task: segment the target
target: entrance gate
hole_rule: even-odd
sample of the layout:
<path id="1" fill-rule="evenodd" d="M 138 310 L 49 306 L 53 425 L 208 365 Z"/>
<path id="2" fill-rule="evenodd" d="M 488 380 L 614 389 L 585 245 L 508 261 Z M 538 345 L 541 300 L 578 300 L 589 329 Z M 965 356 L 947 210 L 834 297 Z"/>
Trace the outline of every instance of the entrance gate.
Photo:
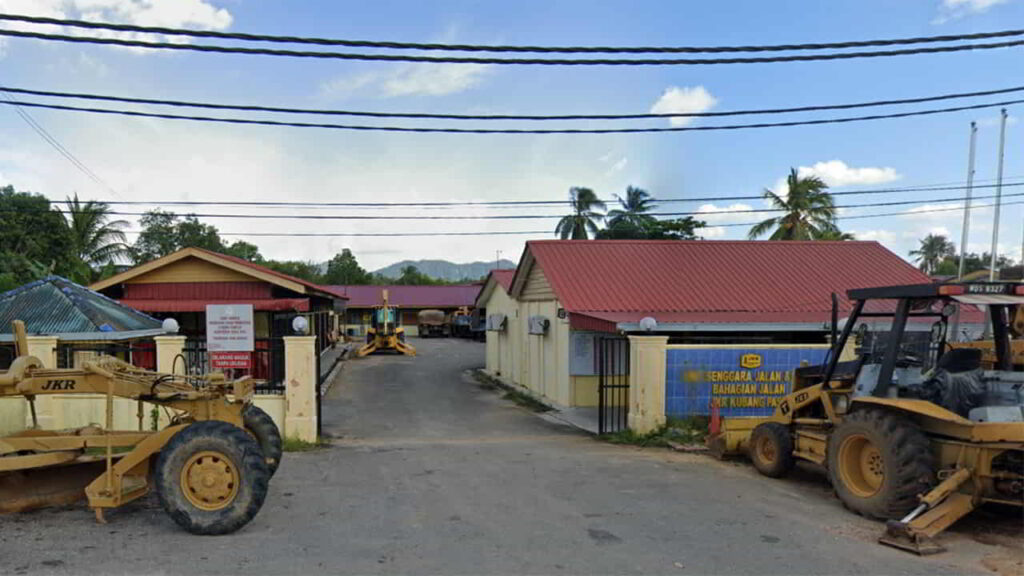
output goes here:
<path id="1" fill-rule="evenodd" d="M 596 339 L 598 370 L 598 433 L 603 435 L 628 429 L 629 383 L 630 360 L 628 339 L 622 338 L 603 337 Z"/>

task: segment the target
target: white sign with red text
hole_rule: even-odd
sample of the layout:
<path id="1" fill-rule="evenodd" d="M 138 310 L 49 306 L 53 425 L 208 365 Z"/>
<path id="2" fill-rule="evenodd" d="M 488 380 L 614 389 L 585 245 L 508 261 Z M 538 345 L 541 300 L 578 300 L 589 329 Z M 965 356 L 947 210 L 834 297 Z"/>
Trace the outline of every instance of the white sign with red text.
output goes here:
<path id="1" fill-rule="evenodd" d="M 206 323 L 207 349 L 209 353 L 224 352 L 253 352 L 254 345 L 253 308 L 251 304 L 230 304 L 226 305 L 206 305 Z"/>

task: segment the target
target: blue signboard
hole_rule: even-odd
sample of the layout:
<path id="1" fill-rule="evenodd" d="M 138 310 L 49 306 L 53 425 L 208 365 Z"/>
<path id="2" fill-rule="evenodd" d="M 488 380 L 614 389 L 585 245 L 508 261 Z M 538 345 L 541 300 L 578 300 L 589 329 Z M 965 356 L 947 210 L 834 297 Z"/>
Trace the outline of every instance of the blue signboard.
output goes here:
<path id="1" fill-rule="evenodd" d="M 666 387 L 665 410 L 668 417 L 681 417 L 710 414 L 712 405 L 717 406 L 722 417 L 765 416 L 771 415 L 779 401 L 791 390 L 793 370 L 801 366 L 824 363 L 828 347 L 795 346 L 790 347 L 770 346 L 753 346 L 691 347 L 669 348 L 666 352 Z"/>

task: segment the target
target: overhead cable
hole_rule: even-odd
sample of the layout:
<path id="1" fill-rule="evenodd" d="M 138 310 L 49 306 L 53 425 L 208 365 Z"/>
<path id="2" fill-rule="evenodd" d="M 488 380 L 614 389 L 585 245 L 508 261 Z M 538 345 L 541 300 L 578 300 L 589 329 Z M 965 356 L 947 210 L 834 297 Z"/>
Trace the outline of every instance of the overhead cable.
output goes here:
<path id="1" fill-rule="evenodd" d="M 354 125 L 323 123 L 291 122 L 271 120 L 184 115 L 62 105 L 20 101 L 17 105 L 37 108 L 102 114 L 206 122 L 303 128 L 314 128 L 370 132 L 375 131 L 413 133 L 498 134 L 611 134 L 634 133 L 660 133 L 772 128 L 845 123 L 922 116 L 1007 106 L 1024 103 L 1024 99 L 935 109 L 851 117 L 724 125 L 669 127 L 576 129 L 565 128 L 551 129 L 475 128 L 458 128 Z M 1 100 L 0 104 L 12 104 Z"/>
<path id="2" fill-rule="evenodd" d="M 258 42 L 339 46 L 362 48 L 437 51 L 560 53 L 712 53 L 759 52 L 840 49 L 959 41 L 1009 37 L 1024 35 L 1024 30 L 1009 30 L 981 33 L 835 42 L 767 45 L 711 46 L 554 46 L 484 45 L 357 40 L 213 31 L 102 22 L 10 14 L 0 14 L 0 20 L 64 26 L 76 28 L 146 33 L 204 38 L 211 38 Z"/>
<path id="3" fill-rule="evenodd" d="M 844 52 L 758 57 L 700 58 L 635 58 L 619 59 L 607 58 L 597 59 L 511 58 L 444 56 L 420 56 L 416 55 L 306 51 L 279 49 L 147 41 L 118 38 L 51 34 L 18 30 L 0 29 L 0 36 L 4 36 L 63 42 L 120 46 L 178 51 L 192 51 L 212 53 L 281 56 L 289 57 L 359 61 L 407 62 L 443 64 L 545 65 L 554 66 L 650 66 L 748 64 L 791 62 L 822 61 L 945 53 L 1013 47 L 1024 45 L 1024 39 L 998 42 L 962 44 L 876 51 Z"/>
<path id="4" fill-rule="evenodd" d="M 854 103 L 777 108 L 706 112 L 611 114 L 573 114 L 551 115 L 497 114 L 462 114 L 364 111 L 283 107 L 245 104 L 231 104 L 105 95 L 89 93 L 67 92 L 0 86 L 0 92 L 49 97 L 179 107 L 258 112 L 384 118 L 471 120 L 569 121 L 574 120 L 614 120 L 695 117 L 721 117 L 852 109 L 940 101 L 945 100 L 989 96 L 1024 91 L 1024 85 L 1007 88 L 901 99 L 880 100 Z"/>

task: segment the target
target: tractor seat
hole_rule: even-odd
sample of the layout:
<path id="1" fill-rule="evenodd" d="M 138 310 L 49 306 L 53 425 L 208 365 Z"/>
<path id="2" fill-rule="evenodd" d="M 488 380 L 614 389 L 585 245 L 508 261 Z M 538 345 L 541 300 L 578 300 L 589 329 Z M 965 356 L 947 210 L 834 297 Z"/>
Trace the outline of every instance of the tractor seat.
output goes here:
<path id="1" fill-rule="evenodd" d="M 981 349 L 971 348 L 955 348 L 942 355 L 934 367 L 938 370 L 943 370 L 950 373 L 956 373 L 969 372 L 981 368 L 983 352 Z"/>

